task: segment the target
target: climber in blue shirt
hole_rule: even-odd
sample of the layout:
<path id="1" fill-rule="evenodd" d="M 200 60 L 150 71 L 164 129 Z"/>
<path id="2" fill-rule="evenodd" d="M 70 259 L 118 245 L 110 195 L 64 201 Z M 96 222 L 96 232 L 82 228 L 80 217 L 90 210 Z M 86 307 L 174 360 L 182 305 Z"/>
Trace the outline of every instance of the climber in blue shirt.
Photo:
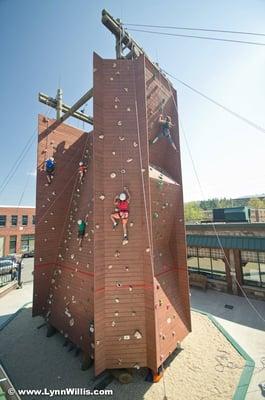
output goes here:
<path id="1" fill-rule="evenodd" d="M 56 164 L 53 157 L 49 157 L 45 162 L 45 167 L 46 175 L 48 183 L 49 184 L 50 184 L 54 176 L 55 168 L 55 164 Z"/>

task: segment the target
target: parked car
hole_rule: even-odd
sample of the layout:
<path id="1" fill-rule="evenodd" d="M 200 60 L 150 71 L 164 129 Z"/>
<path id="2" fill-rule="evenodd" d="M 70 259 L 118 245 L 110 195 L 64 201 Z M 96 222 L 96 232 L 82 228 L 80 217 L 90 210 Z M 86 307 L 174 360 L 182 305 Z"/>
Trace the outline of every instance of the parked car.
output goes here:
<path id="1" fill-rule="evenodd" d="M 31 250 L 27 251 L 23 251 L 22 257 L 25 258 L 34 257 L 34 250 Z"/>
<path id="2" fill-rule="evenodd" d="M 5 257 L 1 257 L 0 260 L 0 275 L 6 275 L 10 274 L 11 276 L 11 280 L 14 280 L 17 276 L 17 271 L 18 265 L 15 257 L 11 256 L 7 256 Z"/>

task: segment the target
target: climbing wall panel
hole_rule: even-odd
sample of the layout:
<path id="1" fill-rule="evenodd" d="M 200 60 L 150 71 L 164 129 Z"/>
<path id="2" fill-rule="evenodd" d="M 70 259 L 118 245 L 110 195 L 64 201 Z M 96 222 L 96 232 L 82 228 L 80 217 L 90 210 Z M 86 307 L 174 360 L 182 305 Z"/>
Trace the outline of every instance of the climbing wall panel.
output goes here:
<path id="1" fill-rule="evenodd" d="M 146 197 L 149 199 L 146 114 L 139 113 L 137 122 L 135 101 L 139 95 L 144 100 L 144 72 L 143 63 L 139 64 L 120 60 L 104 60 L 94 55 L 94 174 L 95 192 L 94 217 L 100 228 L 95 231 L 95 341 L 99 344 L 95 346 L 95 368 L 96 374 L 107 368 L 136 367 L 147 365 L 147 332 L 149 328 L 147 322 L 146 304 L 153 308 L 153 290 L 148 238 L 143 195 L 143 182 Z M 114 209 L 114 197 L 122 191 L 124 186 L 128 187 L 132 197 L 129 222 L 129 244 L 122 246 L 122 229 L 120 225 L 113 232 L 110 216 Z M 148 339 L 155 344 L 154 328 Z M 149 200 L 147 200 L 147 216 L 150 220 Z M 140 166 L 140 151 L 143 151 L 142 168 Z M 150 282 L 145 279 L 149 270 Z M 102 201 L 98 200 L 102 195 L 106 198 Z M 144 135 L 138 131 L 138 124 Z M 151 303 L 149 299 L 150 295 L 147 291 L 151 292 Z M 141 337 L 137 338 L 137 331 Z"/>
<path id="2" fill-rule="evenodd" d="M 153 238 L 155 300 L 155 310 L 157 317 L 157 324 L 156 339 L 158 343 L 159 349 L 158 365 L 166 359 L 175 349 L 179 341 L 180 343 L 190 330 L 189 308 L 185 307 L 185 300 L 188 301 L 189 297 L 188 293 L 185 293 L 185 299 L 181 292 L 180 288 L 187 285 L 186 266 L 179 263 L 177 253 L 179 250 L 177 244 L 178 236 L 176 220 L 176 210 L 178 206 L 178 195 L 181 190 L 180 185 L 160 173 L 158 178 L 151 178 L 150 182 L 151 188 L 152 216 Z M 154 175 L 152 170 L 149 175 Z"/>
<path id="3" fill-rule="evenodd" d="M 91 165 L 92 149 L 92 135 L 70 126 L 62 125 L 55 130 L 50 131 L 49 126 L 55 121 L 39 116 L 39 123 L 38 166 L 37 179 L 36 219 L 35 261 L 34 274 L 34 292 L 33 315 L 41 314 L 47 317 L 51 324 L 76 343 L 83 347 L 81 337 L 88 333 L 88 321 L 93 309 L 93 242 L 87 231 L 83 246 L 80 250 L 77 243 L 77 227 L 76 220 L 87 214 L 92 217 L 92 189 L 92 169 Z M 46 174 L 44 170 L 44 162 L 50 156 L 54 157 L 56 164 L 54 178 L 51 184 L 47 183 Z M 78 181 L 78 164 L 82 159 L 88 167 L 81 193 L 81 187 Z M 87 349 L 89 341 L 84 341 Z"/>

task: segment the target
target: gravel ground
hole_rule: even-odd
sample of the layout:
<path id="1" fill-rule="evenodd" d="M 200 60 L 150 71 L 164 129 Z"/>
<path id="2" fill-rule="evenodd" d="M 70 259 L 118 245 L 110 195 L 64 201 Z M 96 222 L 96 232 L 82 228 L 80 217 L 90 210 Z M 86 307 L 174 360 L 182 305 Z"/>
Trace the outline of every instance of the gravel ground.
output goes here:
<path id="1" fill-rule="evenodd" d="M 239 380 L 244 365 L 244 361 L 222 334 L 205 316 L 192 312 L 193 331 L 182 343 L 182 351 L 171 357 L 170 363 L 166 366 L 164 377 L 159 383 L 151 384 L 144 381 L 145 370 L 135 371 L 133 383 L 126 385 L 114 381 L 107 387 L 114 390 L 113 396 L 90 396 L 90 398 L 111 398 L 119 400 L 138 400 L 142 399 L 155 400 L 163 400 L 164 394 L 164 383 L 168 400 L 231 400 Z M 31 308 L 26 308 L 16 316 L 14 320 L 0 332 L 0 358 L 15 387 L 20 389 L 39 388 L 47 388 L 56 389 L 70 387 L 91 389 L 94 383 L 92 369 L 86 372 L 80 371 L 80 358 L 74 356 L 74 351 L 68 352 L 68 348 L 62 346 L 64 339 L 60 334 L 47 339 L 45 327 L 37 329 L 44 321 L 39 317 L 32 319 L 31 314 Z M 76 396 L 57 396 L 63 400 L 78 399 L 84 399 L 84 397 L 75 395 Z M 28 400 L 47 398 L 47 396 L 28 396 L 20 396 Z"/>

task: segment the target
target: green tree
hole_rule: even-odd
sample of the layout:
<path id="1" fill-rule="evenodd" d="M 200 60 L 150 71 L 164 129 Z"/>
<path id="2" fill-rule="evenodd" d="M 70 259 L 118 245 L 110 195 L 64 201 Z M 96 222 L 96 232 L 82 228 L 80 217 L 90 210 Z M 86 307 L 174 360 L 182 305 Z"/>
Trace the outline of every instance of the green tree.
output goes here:
<path id="1" fill-rule="evenodd" d="M 247 202 L 248 207 L 255 208 L 265 208 L 265 200 L 263 199 L 255 198 L 251 198 L 248 202 L 248 204 Z"/>
<path id="2" fill-rule="evenodd" d="M 193 222 L 200 221 L 203 219 L 204 215 L 203 211 L 200 207 L 197 202 L 189 202 L 184 205 L 184 213 L 186 222 Z"/>

